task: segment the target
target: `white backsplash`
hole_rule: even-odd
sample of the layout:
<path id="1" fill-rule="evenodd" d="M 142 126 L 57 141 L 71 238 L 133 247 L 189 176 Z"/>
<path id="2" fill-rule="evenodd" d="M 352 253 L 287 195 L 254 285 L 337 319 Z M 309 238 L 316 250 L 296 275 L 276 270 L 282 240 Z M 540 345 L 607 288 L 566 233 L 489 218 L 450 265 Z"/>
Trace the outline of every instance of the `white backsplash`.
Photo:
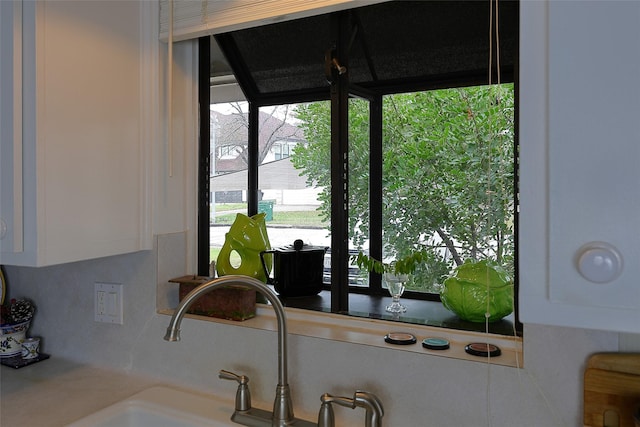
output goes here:
<path id="1" fill-rule="evenodd" d="M 157 307 L 175 306 L 177 291 L 166 280 L 187 273 L 185 257 L 186 239 L 184 232 L 157 237 L 154 250 L 88 261 L 42 268 L 5 267 L 12 297 L 30 297 L 38 307 L 30 334 L 43 337 L 43 351 L 57 357 L 155 377 L 190 387 L 231 395 L 236 391 L 234 386 L 217 378 L 219 368 L 247 374 L 251 379 L 254 406 L 270 407 L 277 380 L 276 333 L 185 319 L 183 323 L 182 342 L 166 343 L 163 338 L 169 317 L 155 313 Z M 618 333 L 532 325 L 524 325 L 524 369 L 518 369 L 392 350 L 291 335 L 289 342 L 290 379 L 297 417 L 316 418 L 322 392 L 349 396 L 356 389 L 365 389 L 378 394 L 385 407 L 384 425 L 397 427 L 446 426 L 579 426 L 582 418 L 582 376 L 586 359 L 591 353 L 619 350 Z M 96 281 L 124 284 L 124 326 L 94 322 L 93 288 Z M 362 425 L 363 413 L 337 407 L 338 425 Z M 624 351 L 640 351 L 640 338 L 624 335 Z"/>

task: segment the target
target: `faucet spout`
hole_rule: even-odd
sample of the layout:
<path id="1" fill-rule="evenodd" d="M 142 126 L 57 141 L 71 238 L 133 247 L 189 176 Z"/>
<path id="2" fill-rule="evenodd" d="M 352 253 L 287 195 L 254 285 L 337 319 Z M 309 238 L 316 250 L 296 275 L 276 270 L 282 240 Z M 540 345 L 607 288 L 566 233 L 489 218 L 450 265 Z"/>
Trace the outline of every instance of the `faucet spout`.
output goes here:
<path id="1" fill-rule="evenodd" d="M 187 294 L 176 309 L 172 317 L 164 339 L 168 341 L 178 341 L 180 337 L 180 324 L 186 312 L 193 302 L 202 295 L 217 288 L 232 285 L 242 285 L 255 290 L 264 296 L 271 304 L 276 314 L 278 333 L 278 384 L 276 390 L 276 396 L 272 413 L 258 410 L 261 420 L 256 421 L 252 415 L 252 421 L 246 421 L 245 425 L 282 427 L 294 425 L 299 426 L 306 425 L 304 421 L 294 419 L 293 408 L 288 382 L 287 361 L 287 326 L 284 308 L 277 296 L 270 288 L 260 281 L 252 277 L 236 275 L 228 275 L 210 281 L 200 285 Z M 243 418 L 251 414 L 235 411 L 233 420 L 244 424 Z"/>

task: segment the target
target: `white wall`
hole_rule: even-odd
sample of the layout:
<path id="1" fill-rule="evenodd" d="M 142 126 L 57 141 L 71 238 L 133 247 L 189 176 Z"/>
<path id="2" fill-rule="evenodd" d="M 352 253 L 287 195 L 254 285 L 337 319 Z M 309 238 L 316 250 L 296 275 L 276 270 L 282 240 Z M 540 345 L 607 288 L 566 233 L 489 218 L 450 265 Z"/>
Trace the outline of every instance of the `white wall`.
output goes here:
<path id="1" fill-rule="evenodd" d="M 156 314 L 156 282 L 184 273 L 185 234 L 177 233 L 158 237 L 156 250 L 44 268 L 5 267 L 12 296 L 27 296 L 36 302 L 38 309 L 30 334 L 43 337 L 43 350 L 55 357 L 153 376 L 199 389 L 233 395 L 235 387 L 217 378 L 217 371 L 222 368 L 245 373 L 250 377 L 255 406 L 270 408 L 277 380 L 275 333 L 191 320 L 184 320 L 180 343 L 167 343 L 163 339 L 169 317 Z M 385 425 L 398 427 L 443 426 L 579 426 L 582 418 L 582 375 L 587 357 L 594 352 L 618 350 L 618 333 L 565 328 L 524 325 L 524 369 L 517 369 L 411 353 L 294 336 L 290 340 L 290 381 L 293 392 L 296 415 L 312 419 L 317 416 L 320 395 L 325 392 L 349 395 L 358 387 L 379 394 L 385 407 Z M 96 280 L 124 284 L 124 326 L 96 323 L 93 319 L 93 285 Z M 362 413 L 338 407 L 337 416 L 342 425 L 361 425 Z M 640 337 L 625 335 L 625 351 L 640 351 Z"/>

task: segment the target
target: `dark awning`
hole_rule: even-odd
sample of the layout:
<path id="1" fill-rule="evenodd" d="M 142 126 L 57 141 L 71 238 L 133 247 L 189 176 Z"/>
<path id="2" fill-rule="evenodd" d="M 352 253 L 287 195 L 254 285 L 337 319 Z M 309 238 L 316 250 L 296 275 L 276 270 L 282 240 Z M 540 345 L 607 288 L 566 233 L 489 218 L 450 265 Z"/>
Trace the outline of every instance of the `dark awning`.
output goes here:
<path id="1" fill-rule="evenodd" d="M 495 1 L 453 1 L 392 1 L 335 13 L 349 13 L 350 33 L 349 73 L 351 84 L 383 94 L 465 85 L 488 83 L 490 4 Z M 262 105 L 276 103 L 286 95 L 294 95 L 300 100 L 329 99 L 329 87 L 325 74 L 325 54 L 336 43 L 331 28 L 332 13 L 216 35 L 216 39 L 247 98 Z M 513 81 L 517 61 L 518 39 L 518 2 L 501 0 L 498 8 L 501 78 L 502 82 Z M 217 73 L 213 64 L 212 76 Z"/>

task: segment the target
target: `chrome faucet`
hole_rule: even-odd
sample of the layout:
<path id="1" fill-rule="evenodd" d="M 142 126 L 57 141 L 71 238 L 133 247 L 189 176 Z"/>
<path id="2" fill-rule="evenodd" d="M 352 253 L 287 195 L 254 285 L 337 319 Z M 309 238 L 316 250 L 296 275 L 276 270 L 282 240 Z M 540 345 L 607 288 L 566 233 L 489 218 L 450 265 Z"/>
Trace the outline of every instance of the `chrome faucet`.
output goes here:
<path id="1" fill-rule="evenodd" d="M 168 341 L 178 341 L 180 337 L 180 324 L 184 315 L 193 302 L 202 295 L 217 288 L 232 285 L 241 285 L 254 289 L 268 299 L 274 309 L 276 315 L 278 330 L 278 383 L 272 412 L 251 408 L 247 385 L 248 378 L 229 373 L 221 374 L 221 378 L 237 380 L 246 396 L 236 400 L 236 408 L 232 416 L 231 420 L 237 423 L 252 427 L 313 427 L 317 424 L 307 421 L 294 418 L 290 389 L 288 384 L 287 359 L 287 328 L 284 308 L 277 296 L 272 290 L 259 280 L 247 276 L 227 275 L 210 281 L 198 286 L 186 295 L 175 311 L 172 317 L 164 339 Z M 238 403 L 239 399 L 243 403 Z"/>
<path id="2" fill-rule="evenodd" d="M 335 427 L 335 422 L 332 403 L 336 403 L 342 406 L 348 407 L 353 409 L 357 407 L 366 408 L 365 427 L 381 427 L 384 410 L 380 399 L 375 395 L 365 391 L 357 390 L 352 398 L 333 396 L 327 393 L 323 394 L 320 399 L 322 403 L 318 418 L 318 427 Z"/>

